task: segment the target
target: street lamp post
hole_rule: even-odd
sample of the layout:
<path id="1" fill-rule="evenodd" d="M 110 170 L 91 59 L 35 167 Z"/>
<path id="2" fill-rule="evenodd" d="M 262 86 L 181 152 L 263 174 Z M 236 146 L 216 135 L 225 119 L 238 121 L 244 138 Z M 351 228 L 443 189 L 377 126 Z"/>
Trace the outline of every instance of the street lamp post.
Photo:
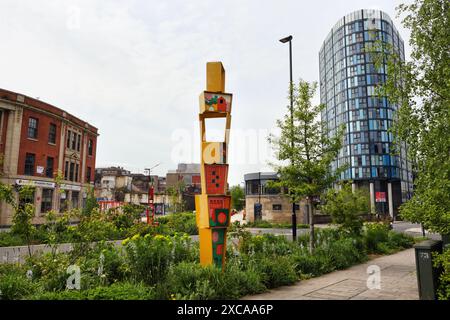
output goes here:
<path id="1" fill-rule="evenodd" d="M 291 129 L 291 149 L 293 153 L 294 152 L 293 126 L 294 125 L 293 110 L 293 86 L 292 63 L 292 40 L 293 38 L 291 34 L 290 36 L 284 38 L 279 40 L 280 42 L 285 43 L 289 42 L 289 51 L 290 73 L 290 109 Z M 296 212 L 295 201 L 292 204 L 292 231 L 293 241 L 295 241 L 297 237 L 297 225 Z M 293 164 L 293 154 L 291 156 L 291 164 Z"/>
<path id="2" fill-rule="evenodd" d="M 161 164 L 162 163 L 159 163 L 154 166 L 150 168 L 145 168 L 146 171 L 148 171 L 149 179 L 149 183 L 148 202 L 148 206 L 151 211 L 152 215 L 152 220 L 154 216 L 154 203 L 153 199 L 154 195 L 153 191 L 154 189 L 153 180 L 151 176 L 151 170 L 155 168 Z M 148 212 L 147 215 L 147 224 L 150 224 L 150 220 Z"/>

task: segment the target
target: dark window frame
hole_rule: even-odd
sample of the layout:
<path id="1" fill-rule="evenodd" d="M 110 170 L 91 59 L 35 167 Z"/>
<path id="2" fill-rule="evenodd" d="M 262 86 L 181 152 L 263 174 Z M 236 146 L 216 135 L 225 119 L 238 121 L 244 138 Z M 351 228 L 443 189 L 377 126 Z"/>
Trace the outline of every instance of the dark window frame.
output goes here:
<path id="1" fill-rule="evenodd" d="M 49 126 L 48 143 L 55 144 L 56 144 L 56 136 L 57 128 L 56 124 L 52 123 L 51 122 Z"/>
<path id="2" fill-rule="evenodd" d="M 91 156 L 93 155 L 93 141 L 94 140 L 90 139 L 88 141 L 88 155 Z"/>
<path id="3" fill-rule="evenodd" d="M 38 132 L 39 120 L 38 118 L 30 117 L 29 118 L 27 132 L 27 137 L 33 139 L 37 139 L 38 137 Z"/>
<path id="4" fill-rule="evenodd" d="M 41 209 L 41 213 L 45 213 L 52 210 L 53 200 L 53 189 L 45 188 L 42 191 Z M 49 201 L 45 201 L 48 199 L 48 195 L 45 194 L 45 192 L 47 192 L 50 191 L 50 194 Z"/>
<path id="5" fill-rule="evenodd" d="M 24 168 L 24 175 L 26 175 L 33 176 L 35 172 L 35 167 L 34 169 L 36 162 L 36 154 L 32 153 L 26 153 Z M 32 159 L 32 163 L 31 161 L 30 159 Z"/>
<path id="6" fill-rule="evenodd" d="M 46 168 L 46 177 L 53 178 L 54 162 L 54 158 L 52 157 L 47 157 Z M 51 162 L 51 166 L 50 164 Z"/>

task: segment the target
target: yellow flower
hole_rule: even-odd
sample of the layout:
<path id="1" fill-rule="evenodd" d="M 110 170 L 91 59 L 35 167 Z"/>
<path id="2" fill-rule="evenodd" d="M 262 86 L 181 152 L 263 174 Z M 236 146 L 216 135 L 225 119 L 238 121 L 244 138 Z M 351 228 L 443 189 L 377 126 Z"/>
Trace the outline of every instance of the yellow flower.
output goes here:
<path id="1" fill-rule="evenodd" d="M 125 246 L 130 240 L 130 238 L 126 238 L 126 239 L 122 241 L 122 246 Z"/>
<path id="2" fill-rule="evenodd" d="M 140 238 L 140 234 L 137 234 L 135 235 L 130 239 L 134 241 Z"/>

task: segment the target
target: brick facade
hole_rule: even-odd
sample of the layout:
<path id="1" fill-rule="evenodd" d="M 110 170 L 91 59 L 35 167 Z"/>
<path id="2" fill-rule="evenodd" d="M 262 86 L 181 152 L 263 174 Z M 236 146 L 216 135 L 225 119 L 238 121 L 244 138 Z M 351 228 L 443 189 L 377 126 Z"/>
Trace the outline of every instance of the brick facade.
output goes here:
<path id="1" fill-rule="evenodd" d="M 98 134 L 96 128 L 61 109 L 39 100 L 6 90 L 0 89 L 0 152 L 3 160 L 0 164 L 1 175 L 0 180 L 4 183 L 12 185 L 17 189 L 22 185 L 30 184 L 35 186 L 34 203 L 36 209 L 34 223 L 42 223 L 45 212 L 52 210 L 58 211 L 73 208 L 81 208 L 84 204 L 88 190 L 93 183 L 95 174 L 95 163 L 97 139 Z M 12 221 L 12 208 L 4 203 L 0 203 L 0 225 L 10 225 Z M 63 181 L 59 186 L 55 184 L 55 178 L 59 172 L 63 174 Z"/>

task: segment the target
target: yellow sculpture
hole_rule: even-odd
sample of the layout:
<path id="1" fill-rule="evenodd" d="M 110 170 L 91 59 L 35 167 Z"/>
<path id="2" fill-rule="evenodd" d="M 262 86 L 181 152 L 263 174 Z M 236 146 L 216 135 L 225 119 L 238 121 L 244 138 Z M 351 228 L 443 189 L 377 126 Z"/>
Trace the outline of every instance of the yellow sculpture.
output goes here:
<path id="1" fill-rule="evenodd" d="M 223 269 L 225 262 L 227 227 L 229 227 L 231 217 L 230 213 L 231 197 L 227 195 L 227 186 L 228 168 L 227 159 L 231 116 L 232 94 L 225 93 L 225 71 L 221 62 L 207 62 L 207 88 L 200 96 L 200 111 L 199 116 L 201 140 L 201 183 L 202 195 L 196 195 L 195 201 L 196 207 L 196 220 L 199 231 L 200 245 L 200 264 L 209 265 L 213 264 Z M 205 118 L 226 118 L 226 124 L 223 142 L 206 142 Z"/>

